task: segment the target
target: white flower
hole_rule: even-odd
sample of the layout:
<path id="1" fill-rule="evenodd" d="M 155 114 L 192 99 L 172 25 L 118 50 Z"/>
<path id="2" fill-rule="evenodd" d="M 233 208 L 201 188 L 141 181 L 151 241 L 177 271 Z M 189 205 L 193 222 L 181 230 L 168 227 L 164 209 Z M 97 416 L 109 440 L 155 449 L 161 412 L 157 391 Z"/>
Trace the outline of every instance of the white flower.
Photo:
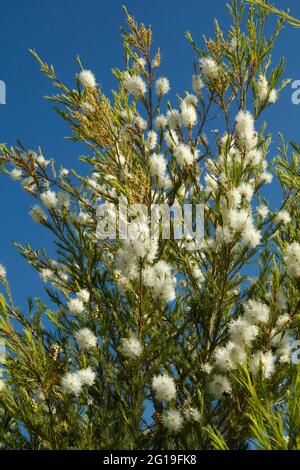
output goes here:
<path id="1" fill-rule="evenodd" d="M 53 271 L 51 269 L 45 268 L 40 271 L 40 275 L 43 281 L 46 282 L 51 280 L 55 277 Z"/>
<path id="2" fill-rule="evenodd" d="M 201 75 L 196 75 L 194 74 L 192 78 L 192 87 L 195 93 L 200 94 L 202 89 L 204 86 L 204 84 L 200 76 Z"/>
<path id="3" fill-rule="evenodd" d="M 291 217 L 288 211 L 284 210 L 282 210 L 278 212 L 275 218 L 275 222 L 278 223 L 286 224 L 291 222 Z"/>
<path id="4" fill-rule="evenodd" d="M 156 81 L 155 86 L 156 94 L 160 96 L 167 94 L 170 90 L 170 86 L 169 81 L 167 78 L 163 77 L 159 77 Z"/>
<path id="5" fill-rule="evenodd" d="M 170 410 L 165 411 L 163 415 L 163 425 L 170 433 L 174 433 L 179 432 L 182 427 L 183 423 L 183 418 L 180 412 L 174 409 L 170 409 Z"/>
<path id="6" fill-rule="evenodd" d="M 133 124 L 139 129 L 144 132 L 147 127 L 147 121 L 140 116 L 138 115 L 136 116 L 135 116 L 133 120 Z"/>
<path id="7" fill-rule="evenodd" d="M 173 153 L 176 160 L 178 164 L 183 166 L 192 164 L 195 160 L 194 156 L 190 148 L 190 147 L 183 143 L 179 143 L 175 148 Z"/>
<path id="8" fill-rule="evenodd" d="M 60 171 L 60 176 L 63 177 L 67 176 L 69 174 L 69 170 L 65 168 L 62 167 Z"/>
<path id="9" fill-rule="evenodd" d="M 188 402 L 187 404 L 186 402 L 184 410 L 184 415 L 187 421 L 192 422 L 199 422 L 201 419 L 201 415 L 198 409 L 190 406 Z"/>
<path id="10" fill-rule="evenodd" d="M 263 218 L 266 218 L 269 212 L 269 211 L 268 207 L 264 204 L 261 204 L 261 205 L 257 207 L 257 211 L 258 215 L 259 215 Z"/>
<path id="11" fill-rule="evenodd" d="M 82 313 L 84 310 L 84 305 L 82 301 L 76 298 L 74 299 L 70 299 L 68 303 L 68 307 L 72 314 L 73 313 L 75 315 Z"/>
<path id="12" fill-rule="evenodd" d="M 157 135 L 155 131 L 154 130 L 150 130 L 148 133 L 147 138 L 145 143 L 146 147 L 149 150 L 154 150 L 157 144 Z"/>
<path id="13" fill-rule="evenodd" d="M 5 280 L 6 278 L 6 271 L 5 267 L 1 264 L 0 265 L 0 280 Z"/>
<path id="14" fill-rule="evenodd" d="M 46 167 L 50 162 L 50 161 L 45 159 L 43 155 L 38 155 L 37 157 L 36 155 L 36 160 L 38 164 L 42 167 Z"/>
<path id="15" fill-rule="evenodd" d="M 31 209 L 30 211 L 30 215 L 34 221 L 38 222 L 42 222 L 46 221 L 48 217 L 47 216 L 43 209 L 38 205 L 34 205 Z"/>
<path id="16" fill-rule="evenodd" d="M 239 317 L 239 318 L 230 322 L 229 327 L 229 333 L 230 339 L 233 343 L 241 345 L 243 348 L 245 345 L 249 346 L 255 340 L 259 333 L 259 328 L 255 325 L 251 325 L 243 318 Z"/>
<path id="17" fill-rule="evenodd" d="M 88 290 L 86 289 L 82 289 L 76 294 L 78 299 L 83 302 L 85 303 L 89 302 L 90 298 L 90 294 Z"/>
<path id="18" fill-rule="evenodd" d="M 160 116 L 157 116 L 154 122 L 155 125 L 157 129 L 164 129 L 162 128 L 166 127 L 167 123 L 168 120 L 167 120 L 166 116 L 162 115 L 158 115 Z"/>
<path id="19" fill-rule="evenodd" d="M 262 161 L 263 159 L 263 155 L 260 149 L 253 149 L 246 153 L 245 157 L 245 161 L 246 165 L 251 165 L 249 166 L 255 167 L 259 165 Z"/>
<path id="20" fill-rule="evenodd" d="M 230 208 L 235 208 L 239 206 L 241 202 L 241 194 L 238 188 L 232 188 L 227 194 L 228 203 Z"/>
<path id="21" fill-rule="evenodd" d="M 79 349 L 84 350 L 91 349 L 89 348 L 94 348 L 97 344 L 97 338 L 92 331 L 88 328 L 83 328 L 74 333 L 74 337 L 78 345 Z"/>
<path id="22" fill-rule="evenodd" d="M 65 393 L 73 393 L 77 395 L 81 392 L 82 386 L 82 382 L 80 378 L 78 377 L 77 373 L 71 373 L 69 372 L 64 375 L 61 380 L 61 385 Z"/>
<path id="23" fill-rule="evenodd" d="M 205 190 L 207 194 L 214 193 L 218 190 L 218 182 L 215 177 L 211 175 L 208 173 L 206 173 L 204 177 L 206 187 Z"/>
<path id="24" fill-rule="evenodd" d="M 60 206 L 64 208 L 68 208 L 70 204 L 70 198 L 69 194 L 63 191 L 59 191 L 57 194 L 57 199 Z"/>
<path id="25" fill-rule="evenodd" d="M 253 299 L 249 299 L 246 304 L 245 302 L 244 309 L 244 317 L 249 324 L 266 323 L 269 321 L 269 308 L 267 305 Z"/>
<path id="26" fill-rule="evenodd" d="M 21 179 L 22 175 L 22 171 L 20 169 L 14 168 L 10 173 L 10 175 L 13 180 L 17 180 Z"/>
<path id="27" fill-rule="evenodd" d="M 127 70 L 124 74 L 123 85 L 124 89 L 129 92 L 128 93 L 132 94 L 137 97 L 145 94 L 147 90 L 146 84 L 143 80 L 139 75 L 135 75 L 131 76 Z"/>
<path id="28" fill-rule="evenodd" d="M 167 123 L 170 129 L 176 129 L 182 125 L 180 112 L 178 110 L 174 109 L 170 109 L 167 113 Z"/>
<path id="29" fill-rule="evenodd" d="M 193 277 L 200 283 L 204 282 L 205 278 L 203 273 L 200 268 L 197 264 L 192 264 L 191 269 Z"/>
<path id="30" fill-rule="evenodd" d="M 247 152 L 251 151 L 257 144 L 258 140 L 257 135 L 255 131 L 254 124 L 254 119 L 251 113 L 245 110 L 241 110 L 236 117 L 236 137 L 239 148 Z"/>
<path id="31" fill-rule="evenodd" d="M 271 173 L 264 171 L 259 176 L 259 182 L 262 183 L 269 184 L 271 183 L 273 179 L 273 175 Z"/>
<path id="32" fill-rule="evenodd" d="M 213 58 L 207 57 L 208 58 L 203 58 L 199 61 L 200 63 L 201 70 L 206 80 L 209 82 L 213 81 L 217 79 L 219 74 L 219 68 L 217 63 L 216 62 Z"/>
<path id="33" fill-rule="evenodd" d="M 78 74 L 78 78 L 81 83 L 87 88 L 89 88 L 93 89 L 97 86 L 95 77 L 93 73 L 89 70 L 83 70 Z"/>
<path id="34" fill-rule="evenodd" d="M 82 211 L 81 210 L 75 220 L 79 225 L 87 225 L 87 224 L 92 222 L 92 218 L 91 217 L 88 213 Z"/>
<path id="35" fill-rule="evenodd" d="M 300 277 L 300 244 L 296 242 L 293 242 L 287 247 L 286 252 L 285 258 L 284 258 L 286 266 L 287 272 L 290 276 L 295 277 Z"/>
<path id="36" fill-rule="evenodd" d="M 239 185 L 238 190 L 241 196 L 242 197 L 243 197 L 249 202 L 250 202 L 253 196 L 254 190 L 254 188 L 252 184 L 243 182 Z"/>
<path id="37" fill-rule="evenodd" d="M 200 368 L 204 373 L 209 374 L 212 372 L 212 367 L 209 363 L 205 363 L 201 365 Z"/>
<path id="38" fill-rule="evenodd" d="M 49 209 L 52 209 L 56 207 L 58 202 L 56 193 L 55 192 L 51 190 L 47 190 L 47 191 L 41 194 L 41 200 L 45 207 Z"/>
<path id="39" fill-rule="evenodd" d="M 217 367 L 225 371 L 229 371 L 237 368 L 241 364 L 246 362 L 247 356 L 243 348 L 240 344 L 236 344 L 230 341 L 225 347 L 221 347 L 216 349 L 215 356 L 215 363 Z"/>
<path id="40" fill-rule="evenodd" d="M 225 376 L 217 374 L 210 383 L 209 386 L 209 392 L 213 395 L 215 399 L 221 399 L 225 397 L 226 395 L 230 394 L 232 390 L 231 385 L 229 381 Z"/>
<path id="41" fill-rule="evenodd" d="M 4 380 L 0 379 L 0 392 L 4 389 L 5 385 Z"/>
<path id="42" fill-rule="evenodd" d="M 260 103 L 261 103 L 265 102 L 268 97 L 269 93 L 268 81 L 267 81 L 266 77 L 262 74 L 260 74 L 258 79 L 257 86 L 257 90 L 258 96 Z"/>
<path id="43" fill-rule="evenodd" d="M 276 89 L 272 89 L 269 95 L 268 101 L 270 104 L 274 104 L 278 99 L 278 91 Z"/>
<path id="44" fill-rule="evenodd" d="M 169 401 L 175 398 L 176 396 L 176 388 L 175 383 L 173 378 L 166 374 L 162 374 L 164 375 L 158 375 L 153 377 L 152 383 L 152 387 L 155 395 L 156 397 L 159 401 L 163 401 L 164 400 Z"/>
<path id="45" fill-rule="evenodd" d="M 152 288 L 155 296 L 162 299 L 167 302 L 173 301 L 176 297 L 175 289 L 176 285 L 176 277 L 172 277 L 171 268 L 165 261 L 161 260 L 152 266 L 146 267 L 143 273 L 143 280 L 145 285 Z"/>
<path id="46" fill-rule="evenodd" d="M 170 129 L 172 130 L 168 130 L 165 135 L 165 142 L 167 146 L 170 150 L 172 150 L 178 145 L 179 141 L 177 133 L 174 130 Z"/>
<path id="47" fill-rule="evenodd" d="M 88 368 L 78 370 L 76 374 L 77 378 L 78 378 L 82 385 L 86 385 L 91 386 L 94 384 L 96 379 L 96 375 L 94 371 L 89 367 L 86 367 Z"/>
<path id="48" fill-rule="evenodd" d="M 242 239 L 245 244 L 246 245 L 252 248 L 256 248 L 261 242 L 261 234 L 254 226 L 252 222 L 250 220 L 241 234 Z"/>
<path id="49" fill-rule="evenodd" d="M 143 348 L 140 342 L 136 337 L 133 336 L 129 338 L 122 338 L 121 341 L 120 352 L 126 357 L 132 359 L 134 359 L 138 357 L 142 354 L 143 350 Z"/>
<path id="50" fill-rule="evenodd" d="M 162 154 L 152 154 L 149 160 L 150 164 L 150 172 L 153 177 L 163 178 L 164 177 L 166 172 L 167 164 L 166 160 Z"/>
<path id="51" fill-rule="evenodd" d="M 194 127 L 197 122 L 197 113 L 194 106 L 191 105 L 187 105 L 185 101 L 182 101 L 181 106 L 181 120 L 182 124 L 186 127 Z"/>
<path id="52" fill-rule="evenodd" d="M 196 107 L 198 102 L 198 100 L 197 96 L 194 95 L 186 92 L 186 95 L 182 102 L 187 106 L 191 106 Z"/>
<path id="53" fill-rule="evenodd" d="M 249 368 L 250 372 L 253 374 L 257 374 L 261 367 L 263 377 L 268 378 L 270 378 L 275 369 L 274 364 L 274 358 L 273 354 L 269 351 L 265 352 L 259 352 L 254 355 L 250 363 Z"/>
<path id="54" fill-rule="evenodd" d="M 87 116 L 88 116 L 95 112 L 95 107 L 89 103 L 88 102 L 84 102 L 80 104 L 80 109 L 83 114 Z"/>

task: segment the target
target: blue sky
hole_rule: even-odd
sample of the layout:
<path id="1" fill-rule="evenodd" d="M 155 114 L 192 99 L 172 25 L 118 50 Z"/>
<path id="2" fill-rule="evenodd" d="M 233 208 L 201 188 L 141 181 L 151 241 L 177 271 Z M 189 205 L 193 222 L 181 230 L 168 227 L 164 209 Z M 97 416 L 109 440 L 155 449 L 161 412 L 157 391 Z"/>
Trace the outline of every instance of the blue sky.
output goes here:
<path id="1" fill-rule="evenodd" d="M 87 0 L 83 2 L 76 0 L 11 0 L 1 5 L 0 30 L 0 80 L 5 81 L 7 89 L 7 105 L 0 105 L 0 141 L 12 145 L 19 139 L 29 148 L 35 149 L 40 145 L 46 158 L 52 157 L 60 164 L 68 167 L 77 166 L 77 160 L 82 151 L 82 146 L 64 141 L 64 137 L 68 135 L 68 128 L 52 109 L 50 104 L 42 97 L 53 92 L 52 84 L 39 72 L 39 68 L 28 51 L 29 47 L 36 49 L 42 58 L 54 65 L 58 76 L 67 84 L 72 86 L 77 67 L 75 58 L 79 54 L 85 67 L 93 70 L 105 93 L 109 94 L 115 83 L 110 70 L 115 66 L 123 67 L 120 27 L 125 22 L 121 6 L 123 2 L 137 19 L 153 26 L 155 46 L 160 45 L 163 59 L 160 73 L 169 77 L 173 95 L 189 89 L 192 72 L 193 52 L 183 35 L 188 29 L 199 43 L 202 34 L 209 36 L 213 34 L 213 16 L 217 17 L 225 30 L 230 22 L 224 0 L 214 0 L 210 2 L 195 0 L 154 0 L 150 2 L 131 0 L 124 2 L 108 0 Z M 43 292 L 43 285 L 35 271 L 29 267 L 12 244 L 12 239 L 22 242 L 28 241 L 34 248 L 51 247 L 51 239 L 46 230 L 33 223 L 28 214 L 32 201 L 17 184 L 0 174 L 1 227 L 0 234 L 0 261 L 7 269 L 16 303 L 22 307 L 27 297 L 37 295 L 46 298 Z M 288 140 L 298 140 L 300 124 L 300 106 L 293 105 L 291 101 L 292 90 L 289 86 L 281 95 L 279 103 L 266 113 L 270 130 L 276 134 L 281 130 Z M 300 31 L 286 26 L 276 48 L 274 62 L 284 55 L 287 59 L 286 77 L 300 80 L 300 67 L 298 49 Z M 278 7 L 290 8 L 293 15 L 300 17 L 300 5 L 298 0 L 288 0 L 284 2 L 277 0 Z M 269 187 L 268 196 L 276 206 L 276 190 Z"/>

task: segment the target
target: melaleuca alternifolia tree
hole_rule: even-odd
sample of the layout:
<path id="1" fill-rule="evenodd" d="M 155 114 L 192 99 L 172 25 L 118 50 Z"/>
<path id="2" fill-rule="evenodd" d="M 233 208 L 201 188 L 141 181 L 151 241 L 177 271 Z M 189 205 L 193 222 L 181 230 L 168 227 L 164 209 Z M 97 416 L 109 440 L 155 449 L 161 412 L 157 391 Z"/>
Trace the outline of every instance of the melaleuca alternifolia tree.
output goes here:
<path id="1" fill-rule="evenodd" d="M 281 82 L 285 61 L 272 65 L 271 53 L 284 21 L 277 22 L 263 9 L 249 8 L 234 0 L 229 8 L 233 25 L 226 34 L 215 22 L 215 39 L 204 39 L 205 51 L 187 34 L 195 55 L 193 72 L 187 92 L 172 103 L 168 101 L 169 79 L 159 76 L 160 52 L 151 50 L 152 32 L 127 14 L 128 28 L 123 33 L 126 62 L 124 70 L 113 70 L 117 85 L 110 100 L 101 90 L 92 72 L 80 66 L 75 89 L 69 89 L 57 77 L 54 71 L 33 52 L 43 71 L 53 82 L 59 93 L 50 98 L 57 105 L 60 115 L 69 123 L 73 140 L 86 144 L 86 175 L 61 167 L 38 152 L 2 146 L 2 162 L 13 179 L 18 181 L 34 200 L 30 215 L 34 220 L 52 233 L 56 248 L 56 259 L 47 256 L 47 250 L 18 245 L 21 253 L 40 274 L 49 296 L 48 306 L 38 299 L 29 304 L 29 312 L 22 312 L 14 305 L 3 266 L 0 273 L 6 293 L 1 302 L 1 337 L 7 347 L 0 396 L 0 441 L 2 448 L 64 449 L 78 448 L 102 449 L 234 449 L 251 448 L 284 449 L 300 447 L 299 381 L 298 368 L 291 361 L 293 339 L 298 339 L 300 298 L 299 169 L 300 148 L 286 146 L 282 135 L 280 149 L 272 147 L 272 137 L 261 117 L 267 107 L 274 106 L 286 81 Z M 154 202 L 172 205 L 175 201 L 204 205 L 205 235 L 200 249 L 188 250 L 191 239 L 179 240 L 150 237 L 146 220 L 129 208 L 141 203 L 149 209 Z M 121 196 L 128 201 L 130 226 L 134 235 L 124 239 L 101 239 L 98 229 L 104 203 L 110 220 L 114 222 Z M 272 184 L 281 185 L 282 203 L 275 212 L 269 209 L 265 186 L 272 197 Z M 265 24 L 272 25 L 273 33 L 265 38 Z"/>

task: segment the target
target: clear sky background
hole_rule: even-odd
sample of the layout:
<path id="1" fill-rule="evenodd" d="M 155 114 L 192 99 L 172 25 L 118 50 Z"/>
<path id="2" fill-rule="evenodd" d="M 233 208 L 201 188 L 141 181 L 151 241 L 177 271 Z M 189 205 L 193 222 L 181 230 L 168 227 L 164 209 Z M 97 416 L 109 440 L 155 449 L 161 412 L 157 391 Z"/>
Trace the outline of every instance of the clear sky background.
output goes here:
<path id="1" fill-rule="evenodd" d="M 229 17 L 224 0 L 155 0 L 149 1 L 127 0 L 122 2 L 118 0 L 7 0 L 1 2 L 0 27 L 0 80 L 5 81 L 7 89 L 7 105 L 0 105 L 0 141 L 12 146 L 19 138 L 27 148 L 36 149 L 40 144 L 45 158 L 54 158 L 59 166 L 74 167 L 82 151 L 80 145 L 64 141 L 64 137 L 68 135 L 68 127 L 52 109 L 51 104 L 42 98 L 54 92 L 50 82 L 39 71 L 39 66 L 28 52 L 28 48 L 35 48 L 45 61 L 54 65 L 58 75 L 67 85 L 74 86 L 74 76 L 77 71 L 76 54 L 80 55 L 85 68 L 92 68 L 106 95 L 116 85 L 110 71 L 113 66 L 123 67 L 120 27 L 125 22 L 121 6 L 123 2 L 138 20 L 152 25 L 155 45 L 161 47 L 162 57 L 161 75 L 166 75 L 170 79 L 174 101 L 176 92 L 183 94 L 184 90 L 190 90 L 194 53 L 183 35 L 188 29 L 199 43 L 203 33 L 207 36 L 213 35 L 213 17 L 217 17 L 222 27 L 229 28 Z M 43 284 L 36 271 L 29 267 L 12 244 L 12 239 L 23 243 L 28 241 L 33 248 L 51 247 L 51 239 L 46 230 L 33 222 L 28 214 L 33 201 L 19 186 L 4 175 L 0 175 L 0 202 L 1 218 L 0 241 L 0 262 L 6 266 L 16 304 L 23 306 L 28 296 L 40 296 L 45 299 Z M 296 106 L 291 103 L 292 88 L 288 87 L 281 95 L 279 102 L 268 110 L 265 116 L 268 121 L 269 130 L 276 134 L 281 130 L 288 140 L 300 141 L 300 105 Z M 287 25 L 277 44 L 274 56 L 274 64 L 282 55 L 287 57 L 286 77 L 300 81 L 300 64 L 299 57 L 300 31 Z M 292 14 L 300 18 L 300 0 L 277 0 L 277 6 L 291 9 Z M 268 197 L 275 208 L 278 200 L 276 184 L 268 187 Z"/>

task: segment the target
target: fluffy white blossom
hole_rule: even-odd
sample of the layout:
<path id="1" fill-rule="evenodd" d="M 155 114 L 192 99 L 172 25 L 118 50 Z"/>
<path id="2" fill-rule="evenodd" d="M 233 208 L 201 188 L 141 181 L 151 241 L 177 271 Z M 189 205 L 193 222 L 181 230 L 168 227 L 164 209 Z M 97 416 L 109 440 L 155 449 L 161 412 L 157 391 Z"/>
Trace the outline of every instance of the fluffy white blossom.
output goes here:
<path id="1" fill-rule="evenodd" d="M 197 122 L 197 113 L 194 106 L 193 105 L 189 105 L 184 101 L 182 101 L 181 106 L 181 120 L 182 124 L 186 127 L 194 127 Z"/>
<path id="2" fill-rule="evenodd" d="M 41 277 L 44 282 L 47 282 L 53 280 L 55 276 L 53 271 L 52 270 L 48 268 L 43 268 L 45 269 L 41 269 L 40 274 Z"/>
<path id="3" fill-rule="evenodd" d="M 213 58 L 208 57 L 204 58 L 203 58 L 199 61 L 200 63 L 201 70 L 206 80 L 209 82 L 215 81 L 218 78 L 219 74 L 219 67 L 215 60 Z"/>
<path id="4" fill-rule="evenodd" d="M 287 272 L 290 276 L 295 277 L 300 277 L 300 244 L 296 242 L 292 242 L 286 249 L 285 261 Z"/>
<path id="5" fill-rule="evenodd" d="M 79 299 L 77 298 L 73 298 L 75 299 L 70 299 L 68 303 L 68 307 L 71 313 L 72 313 L 75 315 L 77 315 L 83 312 L 85 307 L 84 308 L 84 303 Z"/>
<path id="6" fill-rule="evenodd" d="M 77 395 L 81 392 L 82 388 L 82 382 L 77 373 L 72 373 L 68 372 L 62 377 L 61 381 L 61 385 L 65 393 L 72 393 L 76 395 Z"/>
<path id="7" fill-rule="evenodd" d="M 1 263 L 0 265 L 0 280 L 4 280 L 6 277 L 6 269 Z"/>
<path id="8" fill-rule="evenodd" d="M 258 215 L 262 217 L 262 218 L 266 218 L 267 217 L 269 213 L 269 210 L 267 206 L 268 205 L 262 204 L 259 206 L 258 206 L 256 210 L 257 210 Z"/>
<path id="9" fill-rule="evenodd" d="M 262 150 L 255 148 L 246 153 L 245 158 L 245 163 L 246 165 L 250 165 L 251 167 L 255 167 L 259 165 L 262 162 L 263 158 Z"/>
<path id="10" fill-rule="evenodd" d="M 262 74 L 260 74 L 257 83 L 257 88 L 258 98 L 260 102 L 260 103 L 264 103 L 267 99 L 269 95 L 269 91 L 268 82 L 266 76 Z"/>
<path id="11" fill-rule="evenodd" d="M 133 120 L 133 124 L 139 129 L 142 131 L 145 131 L 147 127 L 147 121 L 140 116 L 138 115 L 136 116 L 135 116 Z"/>
<path id="12" fill-rule="evenodd" d="M 165 176 L 167 166 L 167 162 L 165 158 L 162 154 L 152 154 L 149 160 L 150 166 L 150 172 L 153 177 L 162 178 Z"/>
<path id="13" fill-rule="evenodd" d="M 183 423 L 183 418 L 180 412 L 174 409 L 166 410 L 163 414 L 163 426 L 171 433 L 175 433 L 180 431 L 182 427 Z"/>
<path id="14" fill-rule="evenodd" d="M 166 374 L 161 374 L 163 375 L 158 375 L 153 377 L 152 382 L 152 388 L 156 397 L 159 401 L 165 401 L 163 400 L 169 401 L 175 398 L 176 396 L 176 388 L 175 383 L 173 378 Z"/>
<path id="15" fill-rule="evenodd" d="M 133 359 L 138 357 L 142 354 L 143 350 L 143 348 L 138 338 L 132 336 L 129 338 L 122 338 L 121 341 L 120 350 L 123 355 L 128 358 Z"/>
<path id="16" fill-rule="evenodd" d="M 195 160 L 194 156 L 190 148 L 190 147 L 183 143 L 179 143 L 175 148 L 173 152 L 176 160 L 178 164 L 183 166 L 186 165 L 191 165 Z"/>
<path id="17" fill-rule="evenodd" d="M 80 104 L 80 110 L 84 115 L 88 116 L 95 112 L 95 107 L 91 104 L 87 102 L 84 102 Z"/>
<path id="18" fill-rule="evenodd" d="M 288 211 L 284 210 L 282 210 L 277 213 L 275 218 L 275 222 L 281 224 L 286 224 L 291 222 L 291 217 Z"/>
<path id="19" fill-rule="evenodd" d="M 198 75 L 194 74 L 192 78 L 192 87 L 195 93 L 200 94 L 204 85 L 204 84 L 200 76 L 201 75 Z"/>
<path id="20" fill-rule="evenodd" d="M 89 70 L 83 70 L 78 74 L 78 78 L 81 83 L 87 88 L 91 88 L 92 89 L 96 88 L 97 85 L 95 77 L 93 73 Z"/>
<path id="21" fill-rule="evenodd" d="M 170 86 L 169 81 L 166 77 L 159 77 L 156 81 L 155 86 L 156 94 L 160 96 L 167 94 L 170 90 Z"/>
<path id="22" fill-rule="evenodd" d="M 171 271 L 171 266 L 164 261 L 160 260 L 152 266 L 146 267 L 143 273 L 143 280 L 145 285 L 152 288 L 153 292 L 156 297 L 161 299 L 167 302 L 170 302 L 174 300 L 176 296 L 175 290 L 176 284 L 176 277 L 173 277 Z"/>
<path id="23" fill-rule="evenodd" d="M 56 191 L 48 190 L 40 195 L 41 199 L 41 200 L 45 207 L 49 209 L 53 209 L 57 206 L 58 202 L 57 196 L 55 192 Z"/>
<path id="24" fill-rule="evenodd" d="M 76 293 L 77 297 L 80 301 L 81 301 L 85 303 L 89 302 L 90 298 L 90 294 L 88 290 L 89 289 L 82 289 Z"/>
<path id="25" fill-rule="evenodd" d="M 82 385 L 86 385 L 91 386 L 95 383 L 96 377 L 96 375 L 94 371 L 89 367 L 86 367 L 88 368 L 78 370 L 76 374 Z"/>
<path id="26" fill-rule="evenodd" d="M 253 299 L 249 299 L 244 305 L 244 317 L 249 324 L 266 323 L 269 321 L 269 306 Z"/>
<path id="27" fill-rule="evenodd" d="M 140 96 L 145 94 L 147 90 L 146 84 L 142 78 L 138 75 L 135 75 L 131 76 L 127 70 L 124 74 L 123 85 L 124 89 L 135 96 Z"/>
<path id="28" fill-rule="evenodd" d="M 79 349 L 84 350 L 91 349 L 89 348 L 94 348 L 97 344 L 97 338 L 92 331 L 88 328 L 83 328 L 74 333 L 74 337 L 78 345 Z"/>
<path id="29" fill-rule="evenodd" d="M 236 138 L 239 148 L 247 152 L 251 151 L 256 146 L 258 141 L 257 134 L 254 127 L 254 119 L 252 115 L 249 111 L 241 110 L 236 117 Z"/>
<path id="30" fill-rule="evenodd" d="M 230 394 L 232 390 L 230 382 L 225 376 L 218 374 L 217 374 L 209 384 L 209 391 L 213 396 L 216 399 L 221 399 L 225 397 L 226 395 Z"/>
<path id="31" fill-rule="evenodd" d="M 229 371 L 237 368 L 241 364 L 246 362 L 247 356 L 243 348 L 240 344 L 236 344 L 230 341 L 226 346 L 217 348 L 215 355 L 215 363 L 217 367 L 225 371 Z"/>
<path id="32" fill-rule="evenodd" d="M 179 141 L 177 133 L 173 130 L 171 129 L 167 131 L 165 135 L 165 142 L 167 146 L 170 150 L 172 150 L 178 145 Z"/>
<path id="33" fill-rule="evenodd" d="M 145 143 L 148 150 L 154 150 L 157 144 L 157 135 L 155 131 L 154 130 L 150 130 L 147 135 L 147 138 Z"/>
<path id="34" fill-rule="evenodd" d="M 48 217 L 47 216 L 43 209 L 38 205 L 34 205 L 31 209 L 30 211 L 30 215 L 34 221 L 38 222 L 42 222 L 46 221 Z"/>
<path id="35" fill-rule="evenodd" d="M 185 417 L 187 421 L 192 422 L 199 422 L 201 419 L 201 415 L 198 409 L 189 405 L 189 403 L 185 403 L 184 409 L 183 412 Z"/>
<path id="36" fill-rule="evenodd" d="M 16 168 L 14 168 L 10 173 L 11 178 L 16 181 L 17 180 L 21 179 L 22 175 L 22 171 L 20 169 Z"/>
<path id="37" fill-rule="evenodd" d="M 276 89 L 272 89 L 269 95 L 268 101 L 270 104 L 274 104 L 278 99 L 278 91 Z"/>
<path id="38" fill-rule="evenodd" d="M 259 333 L 259 329 L 256 325 L 250 324 L 243 318 L 239 317 L 239 318 L 230 322 L 229 327 L 229 333 L 230 339 L 234 344 L 238 344 L 243 347 L 247 345 L 248 347 L 255 340 Z"/>
<path id="39" fill-rule="evenodd" d="M 160 115 L 156 117 L 154 123 L 156 128 L 160 130 L 166 127 L 168 121 L 166 116 L 162 115 Z"/>
<path id="40" fill-rule="evenodd" d="M 269 184 L 271 183 L 273 179 L 273 175 L 270 173 L 266 171 L 263 171 L 259 176 L 259 182 L 262 183 Z"/>
<path id="41" fill-rule="evenodd" d="M 167 123 L 169 128 L 172 129 L 176 129 L 182 125 L 181 116 L 179 110 L 173 109 L 169 109 L 166 116 L 167 118 Z"/>
<path id="42" fill-rule="evenodd" d="M 275 369 L 274 362 L 274 358 L 273 354 L 269 351 L 265 352 L 260 351 L 254 355 L 250 363 L 249 368 L 250 372 L 253 374 L 257 374 L 257 373 L 260 369 L 261 368 L 263 376 L 266 378 L 270 378 Z"/>

